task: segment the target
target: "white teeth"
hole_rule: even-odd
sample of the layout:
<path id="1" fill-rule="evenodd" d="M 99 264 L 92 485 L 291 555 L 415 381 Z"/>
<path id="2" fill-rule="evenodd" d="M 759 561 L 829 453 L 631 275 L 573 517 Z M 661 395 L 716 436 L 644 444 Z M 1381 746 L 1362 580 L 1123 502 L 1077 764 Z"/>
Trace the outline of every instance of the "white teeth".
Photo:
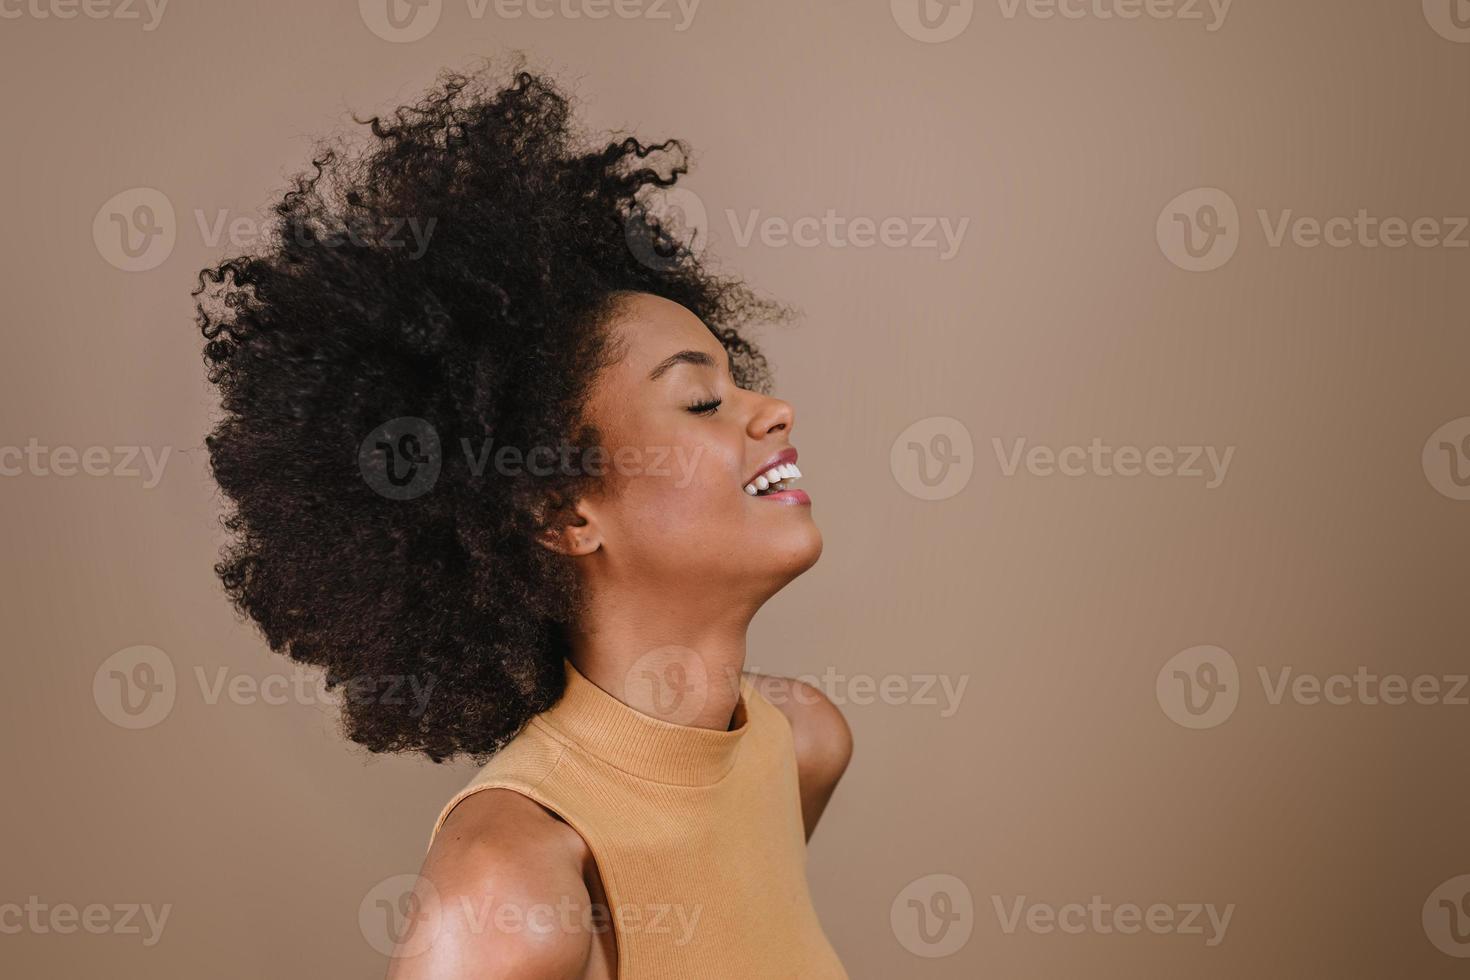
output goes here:
<path id="1" fill-rule="evenodd" d="M 784 463 L 771 468 L 743 488 L 748 495 L 756 495 L 769 489 L 773 489 L 778 492 L 787 488 L 787 483 L 802 476 L 801 472 L 793 463 Z"/>

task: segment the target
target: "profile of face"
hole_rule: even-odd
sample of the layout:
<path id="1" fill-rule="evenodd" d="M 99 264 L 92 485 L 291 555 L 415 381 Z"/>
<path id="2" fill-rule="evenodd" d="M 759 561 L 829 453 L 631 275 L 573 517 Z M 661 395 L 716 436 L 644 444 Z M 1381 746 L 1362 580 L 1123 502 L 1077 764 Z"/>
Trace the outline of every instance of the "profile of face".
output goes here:
<path id="1" fill-rule="evenodd" d="M 591 590 L 631 589 L 658 594 L 683 603 L 759 604 L 817 561 L 823 545 L 808 496 L 803 490 L 769 486 L 768 474 L 794 479 L 793 407 L 783 400 L 736 386 L 724 346 L 696 315 L 678 303 L 647 293 L 626 295 L 606 326 L 619 357 L 601 372 L 589 396 L 585 416 L 601 435 L 604 475 L 600 489 L 577 503 L 579 521 L 564 529 L 555 547 L 575 558 L 580 581 Z"/>

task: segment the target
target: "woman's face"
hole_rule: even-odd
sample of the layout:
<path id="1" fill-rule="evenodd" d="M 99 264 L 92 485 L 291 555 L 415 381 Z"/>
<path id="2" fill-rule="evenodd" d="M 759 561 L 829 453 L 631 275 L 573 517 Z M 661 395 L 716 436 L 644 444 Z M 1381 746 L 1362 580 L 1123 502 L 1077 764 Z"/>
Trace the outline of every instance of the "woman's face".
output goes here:
<path id="1" fill-rule="evenodd" d="M 641 293 L 628 295 L 608 327 L 622 356 L 601 373 L 587 404 L 589 419 L 602 435 L 604 479 L 601 490 L 578 506 L 586 524 L 572 530 L 581 573 L 594 587 L 610 582 L 658 588 L 687 601 L 697 593 L 762 601 L 816 562 L 823 546 L 807 494 L 799 489 L 755 496 L 746 489 L 773 466 L 795 459 L 793 407 L 782 400 L 736 387 L 723 345 L 691 311 L 673 301 Z"/>

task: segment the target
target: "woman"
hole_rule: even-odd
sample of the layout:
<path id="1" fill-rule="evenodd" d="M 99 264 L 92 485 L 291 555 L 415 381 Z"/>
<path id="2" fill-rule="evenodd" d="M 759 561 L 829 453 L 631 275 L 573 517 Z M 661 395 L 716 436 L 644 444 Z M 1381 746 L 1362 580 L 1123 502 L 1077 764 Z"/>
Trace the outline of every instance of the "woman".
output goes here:
<path id="1" fill-rule="evenodd" d="M 419 103 L 370 121 L 374 142 L 365 152 L 324 151 L 278 206 L 271 246 L 204 271 L 197 294 L 211 380 L 218 386 L 224 415 L 208 441 L 214 475 L 230 503 L 231 542 L 217 569 L 234 603 L 258 624 L 273 649 L 323 668 L 342 696 L 346 734 L 372 751 L 418 751 L 437 761 L 464 754 L 485 764 L 440 814 L 390 976 L 552 978 L 845 977 L 813 911 L 804 871 L 805 844 L 850 757 L 851 737 L 838 709 L 807 684 L 743 672 L 748 623 L 767 599 L 818 559 L 822 542 L 797 470 L 792 406 L 769 395 L 767 364 L 741 328 L 785 313 L 736 281 L 713 274 L 645 208 L 645 197 L 686 172 L 683 144 L 622 140 L 588 151 L 572 127 L 567 99 L 549 81 L 521 70 L 505 88 L 449 74 Z"/>

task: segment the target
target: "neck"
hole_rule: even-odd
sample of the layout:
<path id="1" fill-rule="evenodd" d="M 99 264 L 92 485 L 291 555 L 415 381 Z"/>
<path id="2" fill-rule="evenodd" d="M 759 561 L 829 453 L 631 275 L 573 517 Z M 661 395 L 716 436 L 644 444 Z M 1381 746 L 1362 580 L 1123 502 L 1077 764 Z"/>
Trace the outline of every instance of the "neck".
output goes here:
<path id="1" fill-rule="evenodd" d="M 588 591 L 577 629 L 571 633 L 569 658 L 578 671 L 595 685 L 636 710 L 673 723 L 724 731 L 729 730 L 740 693 L 739 683 L 746 657 L 747 630 L 758 606 L 729 601 L 728 595 L 721 601 L 703 603 L 672 590 L 632 596 L 620 588 L 615 596 Z"/>

